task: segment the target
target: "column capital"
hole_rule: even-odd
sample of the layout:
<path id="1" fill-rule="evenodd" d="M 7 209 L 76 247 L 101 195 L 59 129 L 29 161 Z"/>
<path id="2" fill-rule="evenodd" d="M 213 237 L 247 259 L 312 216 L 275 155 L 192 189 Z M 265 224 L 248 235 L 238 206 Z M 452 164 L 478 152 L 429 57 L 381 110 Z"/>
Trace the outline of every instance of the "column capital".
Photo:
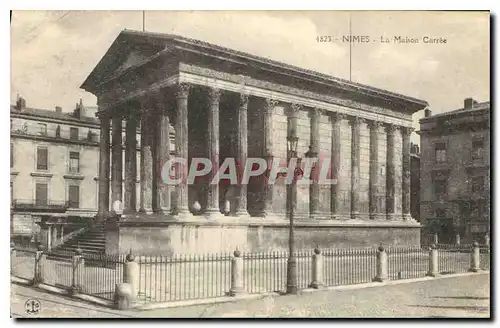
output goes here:
<path id="1" fill-rule="evenodd" d="M 372 130 L 378 131 L 379 128 L 385 125 L 384 124 L 384 123 L 380 121 L 373 120 L 369 120 L 368 123 L 367 123 L 371 131 Z"/>
<path id="2" fill-rule="evenodd" d="M 402 133 L 403 138 L 409 138 L 411 134 L 414 130 L 414 128 L 408 127 L 402 127 L 400 128 Z"/>
<path id="3" fill-rule="evenodd" d="M 267 98 L 265 100 L 265 111 L 268 112 L 272 113 L 273 112 L 275 107 L 279 102 L 279 100 Z"/>
<path id="4" fill-rule="evenodd" d="M 96 117 L 102 121 L 103 120 L 109 119 L 111 118 L 111 114 L 110 111 L 106 110 L 98 110 L 95 114 Z"/>
<path id="5" fill-rule="evenodd" d="M 314 107 L 312 109 L 311 107 L 310 113 L 311 117 L 315 117 L 314 116 L 318 117 L 326 113 L 326 110 L 322 108 Z"/>
<path id="6" fill-rule="evenodd" d="M 331 112 L 330 116 L 333 123 L 342 121 L 343 120 L 347 117 L 347 115 L 343 113 L 337 112 Z"/>
<path id="7" fill-rule="evenodd" d="M 211 102 L 212 103 L 216 103 L 220 101 L 221 92 L 220 89 L 214 88 L 209 88 L 208 91 L 208 97 Z"/>
<path id="8" fill-rule="evenodd" d="M 388 135 L 389 134 L 394 134 L 394 132 L 399 128 L 396 125 L 388 123 L 385 124 L 385 129 Z"/>
<path id="9" fill-rule="evenodd" d="M 183 98 L 187 99 L 189 94 L 189 91 L 191 87 L 191 85 L 187 83 L 179 83 L 176 87 L 175 94 L 176 98 Z"/>
<path id="10" fill-rule="evenodd" d="M 366 119 L 363 118 L 358 116 L 353 116 L 349 118 L 349 123 L 354 126 L 359 126 L 361 124 L 366 122 Z"/>
<path id="11" fill-rule="evenodd" d="M 249 106 L 248 105 L 249 98 L 249 94 L 241 93 L 239 95 L 239 104 L 240 108 L 245 107 Z"/>

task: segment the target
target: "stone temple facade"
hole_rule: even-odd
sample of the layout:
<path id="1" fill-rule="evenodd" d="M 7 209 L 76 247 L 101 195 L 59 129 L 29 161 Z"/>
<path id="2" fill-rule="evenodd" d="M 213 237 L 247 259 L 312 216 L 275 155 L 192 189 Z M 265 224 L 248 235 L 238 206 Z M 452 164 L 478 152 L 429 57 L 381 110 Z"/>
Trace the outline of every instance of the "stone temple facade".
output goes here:
<path id="1" fill-rule="evenodd" d="M 97 96 L 101 123 L 98 219 L 107 218 L 107 253 L 125 252 L 131 249 L 144 254 L 229 251 L 236 249 L 256 251 L 288 248 L 288 222 L 286 212 L 286 186 L 282 184 L 251 183 L 247 185 L 210 184 L 202 180 L 194 184 L 165 185 L 161 176 L 162 165 L 173 156 L 190 160 L 194 157 L 205 157 L 216 163 L 230 157 L 243 164 L 246 158 L 286 159 L 287 133 L 292 130 L 298 138 L 298 153 L 301 158 L 310 149 L 321 158 L 329 158 L 336 184 L 330 185 L 317 184 L 298 186 L 296 214 L 296 248 L 370 246 L 381 244 L 420 244 L 420 225 L 410 216 L 410 139 L 413 113 L 428 106 L 424 101 L 340 79 L 200 41 L 178 36 L 126 30 L 120 34 L 81 87 Z M 136 168 L 136 127 L 141 131 L 139 173 Z M 111 209 L 118 199 L 123 206 L 123 214 L 116 216 Z M 135 185 L 138 178 L 140 182 L 140 202 L 136 204 Z M 123 123 L 127 132 L 123 141 L 120 132 Z M 121 148 L 125 148 L 125 163 L 122 167 Z"/>

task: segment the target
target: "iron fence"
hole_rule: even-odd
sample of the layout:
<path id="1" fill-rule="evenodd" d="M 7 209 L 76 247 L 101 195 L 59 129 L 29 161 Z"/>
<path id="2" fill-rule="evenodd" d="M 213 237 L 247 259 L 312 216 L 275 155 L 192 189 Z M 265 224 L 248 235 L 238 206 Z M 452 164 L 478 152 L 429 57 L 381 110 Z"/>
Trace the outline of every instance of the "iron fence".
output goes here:
<path id="1" fill-rule="evenodd" d="M 401 247 L 390 247 L 386 249 L 388 256 L 388 275 L 390 280 L 405 279 L 409 279 L 423 277 L 428 273 L 429 263 L 429 248 L 417 246 L 403 246 Z"/>
<path id="2" fill-rule="evenodd" d="M 231 286 L 235 253 L 218 253 L 217 254 L 158 256 L 136 256 L 135 261 L 138 272 L 136 286 L 139 302 L 148 303 L 214 298 L 228 295 Z M 125 266 L 127 262 L 126 255 L 84 254 L 76 257 L 74 253 L 61 254 L 44 256 L 41 267 L 45 284 L 71 290 L 76 279 L 75 270 L 78 265 L 78 282 L 79 292 L 109 300 L 113 300 L 116 285 L 123 282 Z M 308 288 L 312 282 L 319 278 L 313 276 L 313 263 L 322 263 L 321 273 L 322 279 L 321 283 L 328 286 L 350 285 L 371 282 L 377 275 L 377 268 L 380 264 L 377 259 L 378 249 L 374 248 L 343 249 L 301 250 L 296 252 L 297 268 L 297 286 L 299 290 Z M 272 251 L 255 253 L 241 253 L 240 269 L 243 290 L 247 293 L 286 292 L 288 251 Z M 411 246 L 393 247 L 386 248 L 388 278 L 392 280 L 424 277 L 429 271 L 429 247 Z M 471 266 L 472 245 L 437 245 L 438 259 L 438 269 L 441 274 L 467 272 Z M 30 280 L 34 278 L 36 252 L 24 249 L 17 249 L 11 257 L 11 269 L 13 275 Z M 480 247 L 480 267 L 487 270 L 490 268 L 490 247 Z M 312 261 L 315 256 L 323 261 Z"/>
<path id="3" fill-rule="evenodd" d="M 323 271 L 324 284 L 328 286 L 334 286 L 364 283 L 372 281 L 376 274 L 376 258 L 377 250 L 374 248 L 364 248 L 360 249 L 331 249 L 321 250 L 324 258 Z"/>
<path id="4" fill-rule="evenodd" d="M 156 302 L 175 301 L 225 296 L 230 289 L 231 271 L 231 261 L 232 257 L 230 253 L 221 253 L 217 254 L 191 255 L 175 255 L 171 257 L 157 256 L 140 256 L 137 260 L 139 264 L 139 291 L 138 296 L 141 301 L 146 302 Z"/>

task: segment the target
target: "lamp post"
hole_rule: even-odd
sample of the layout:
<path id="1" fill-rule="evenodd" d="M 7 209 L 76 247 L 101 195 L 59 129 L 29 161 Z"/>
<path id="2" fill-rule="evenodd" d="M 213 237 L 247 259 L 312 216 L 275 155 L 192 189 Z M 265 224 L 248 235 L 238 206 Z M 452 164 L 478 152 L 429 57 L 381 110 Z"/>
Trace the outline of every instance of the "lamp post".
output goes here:
<path id="1" fill-rule="evenodd" d="M 287 137 L 287 150 L 288 164 L 292 158 L 297 159 L 297 168 L 295 169 L 291 184 L 287 182 L 287 210 L 289 217 L 289 251 L 287 265 L 287 293 L 292 294 L 297 294 L 297 263 L 295 254 L 294 233 L 294 213 L 296 202 L 296 198 L 297 188 L 296 183 L 297 175 L 296 173 L 300 172 L 299 161 L 297 154 L 298 137 L 294 136 L 292 132 L 292 135 Z"/>

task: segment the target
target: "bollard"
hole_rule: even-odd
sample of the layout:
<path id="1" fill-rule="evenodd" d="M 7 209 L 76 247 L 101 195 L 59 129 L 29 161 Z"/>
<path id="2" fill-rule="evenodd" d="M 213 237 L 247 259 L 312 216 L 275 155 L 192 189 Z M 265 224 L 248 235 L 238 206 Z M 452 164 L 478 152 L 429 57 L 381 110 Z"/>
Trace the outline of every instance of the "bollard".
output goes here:
<path id="1" fill-rule="evenodd" d="M 312 278 L 313 280 L 309 286 L 311 288 L 320 289 L 323 285 L 323 257 L 321 253 L 321 251 L 317 246 L 314 250 L 315 255 L 314 253 L 312 260 Z"/>
<path id="2" fill-rule="evenodd" d="M 432 277 L 436 277 L 440 275 L 438 258 L 438 252 L 437 248 L 435 244 L 432 244 L 429 250 L 429 269 L 427 275 L 428 276 Z"/>
<path id="3" fill-rule="evenodd" d="M 377 259 L 377 276 L 372 280 L 375 282 L 384 282 L 384 281 L 388 280 L 388 269 L 387 254 L 384 248 L 381 244 L 378 248 Z"/>
<path id="4" fill-rule="evenodd" d="M 127 254 L 123 272 L 123 282 L 129 284 L 131 289 L 131 300 L 133 303 L 136 299 L 139 291 L 139 264 L 135 261 L 135 257 L 130 250 L 131 253 Z"/>
<path id="5" fill-rule="evenodd" d="M 229 292 L 229 296 L 235 296 L 239 294 L 243 294 L 245 292 L 243 286 L 243 258 L 241 257 L 241 253 L 237 248 L 234 252 L 234 256 L 232 260 L 231 275 L 231 288 Z"/>
<path id="6" fill-rule="evenodd" d="M 131 309 L 135 300 L 133 288 L 131 284 L 127 283 L 119 283 L 121 284 L 116 284 L 115 288 L 114 301 L 115 307 L 120 310 L 126 310 Z"/>
<path id="7" fill-rule="evenodd" d="M 36 253 L 35 254 L 35 255 L 34 277 L 32 283 L 34 286 L 38 286 L 38 285 L 43 283 L 44 282 L 43 271 L 45 256 L 43 253 L 43 246 L 40 244 L 38 244 Z"/>
<path id="8" fill-rule="evenodd" d="M 10 248 L 10 268 L 11 275 L 15 276 L 16 274 L 16 264 L 15 266 L 16 260 L 16 255 L 15 244 L 12 242 L 11 241 Z"/>
<path id="9" fill-rule="evenodd" d="M 75 254 L 72 258 L 72 285 L 70 291 L 70 295 L 75 295 L 81 292 L 83 283 L 84 265 L 84 259 L 82 255 L 83 251 L 79 248 L 76 249 Z"/>
<path id="10" fill-rule="evenodd" d="M 474 241 L 472 251 L 470 257 L 470 267 L 469 272 L 476 272 L 480 271 L 480 252 L 479 243 Z"/>

